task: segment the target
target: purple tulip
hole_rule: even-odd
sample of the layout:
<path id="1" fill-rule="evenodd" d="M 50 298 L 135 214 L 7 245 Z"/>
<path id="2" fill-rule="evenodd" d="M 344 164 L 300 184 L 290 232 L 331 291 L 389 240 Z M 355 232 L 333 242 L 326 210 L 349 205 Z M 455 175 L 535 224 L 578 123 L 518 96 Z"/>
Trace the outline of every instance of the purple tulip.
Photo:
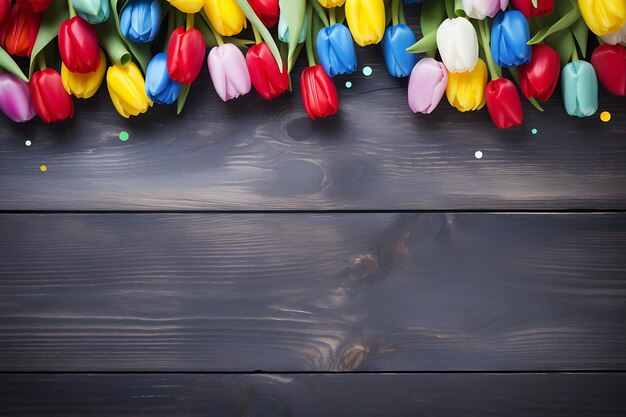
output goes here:
<path id="1" fill-rule="evenodd" d="M 234 44 L 225 44 L 211 49 L 207 60 L 210 74 L 215 90 L 224 102 L 248 93 L 251 89 L 251 80 L 245 57 L 239 49 Z"/>
<path id="2" fill-rule="evenodd" d="M 448 76 L 446 68 L 443 63 L 439 62 L 432 58 L 423 58 L 416 64 L 411 73 L 408 88 L 408 97 L 409 105 L 413 112 L 427 114 L 431 113 L 438 105 L 445 93 L 448 81 Z"/>
<path id="3" fill-rule="evenodd" d="M 3 73 L 0 76 L 0 109 L 7 117 L 16 122 L 23 123 L 32 119 L 36 113 L 32 105 L 29 93 L 29 88 L 28 84 L 13 74 Z"/>

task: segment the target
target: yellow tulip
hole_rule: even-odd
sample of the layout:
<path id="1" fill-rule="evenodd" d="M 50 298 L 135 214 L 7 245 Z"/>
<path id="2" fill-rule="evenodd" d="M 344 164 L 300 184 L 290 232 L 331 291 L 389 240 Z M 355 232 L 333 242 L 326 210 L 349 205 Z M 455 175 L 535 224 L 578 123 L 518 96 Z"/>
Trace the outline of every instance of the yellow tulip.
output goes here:
<path id="1" fill-rule="evenodd" d="M 346 0 L 317 0 L 323 7 L 328 8 L 338 7 L 343 6 Z"/>
<path id="2" fill-rule="evenodd" d="M 204 10 L 211 24 L 220 35 L 225 36 L 232 36 L 241 32 L 246 25 L 247 21 L 245 16 L 241 9 L 238 5 L 235 0 L 205 0 L 204 5 Z"/>
<path id="3" fill-rule="evenodd" d="M 204 0 L 167 0 L 171 5 L 180 11 L 184 13 L 196 13 L 200 11 L 204 4 Z"/>
<path id="4" fill-rule="evenodd" d="M 583 18 L 590 30 L 599 36 L 602 36 L 617 31 L 626 24 L 626 0 L 578 0 L 578 4 Z"/>
<path id="5" fill-rule="evenodd" d="M 146 112 L 153 103 L 147 96 L 145 90 L 145 81 L 138 67 L 133 61 L 125 66 L 115 64 L 108 69 L 106 77 L 108 90 L 112 101 L 119 114 L 126 118 Z"/>
<path id="6" fill-rule="evenodd" d="M 472 71 L 460 73 L 454 73 L 448 72 L 448 83 L 446 89 L 447 98 L 450 104 L 461 112 L 476 110 L 481 109 L 485 104 L 485 92 L 487 81 L 487 69 L 484 61 L 479 58 L 476 67 Z"/>
<path id="7" fill-rule="evenodd" d="M 345 10 L 346 18 L 349 28 L 356 43 L 362 46 L 379 43 L 382 39 L 384 34 L 386 23 L 384 0 L 345 0 Z"/>
<path id="8" fill-rule="evenodd" d="M 74 95 L 78 98 L 85 99 L 92 97 L 98 90 L 104 78 L 106 66 L 106 57 L 103 51 L 100 49 L 100 63 L 98 68 L 95 72 L 87 73 L 72 73 L 63 63 L 61 69 L 61 76 L 63 85 L 68 94 Z"/>

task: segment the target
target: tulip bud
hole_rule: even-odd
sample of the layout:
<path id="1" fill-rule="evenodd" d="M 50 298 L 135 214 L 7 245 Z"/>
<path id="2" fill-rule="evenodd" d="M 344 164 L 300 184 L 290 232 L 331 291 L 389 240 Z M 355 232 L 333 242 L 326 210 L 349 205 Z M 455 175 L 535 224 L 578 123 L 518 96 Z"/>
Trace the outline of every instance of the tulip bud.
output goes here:
<path id="1" fill-rule="evenodd" d="M 527 98 L 536 98 L 543 101 L 547 101 L 552 95 L 556 87 L 560 73 L 560 59 L 558 53 L 548 45 L 539 44 L 532 47 L 532 57 L 530 62 L 521 66 L 519 69 L 520 87 L 522 91 Z"/>
<path id="2" fill-rule="evenodd" d="M 487 83 L 485 95 L 487 107 L 492 120 L 497 127 L 504 129 L 521 125 L 523 118 L 523 110 L 519 94 L 514 83 L 508 79 L 502 78 L 498 78 Z"/>
<path id="3" fill-rule="evenodd" d="M 407 51 L 407 49 L 416 42 L 416 38 L 412 30 L 406 24 L 397 24 L 387 28 L 382 42 L 382 48 L 386 66 L 390 74 L 395 77 L 400 78 L 409 76 L 417 61 L 417 55 Z"/>
<path id="4" fill-rule="evenodd" d="M 100 56 L 97 36 L 95 26 L 88 23 L 77 15 L 62 23 L 59 29 L 58 36 L 59 51 L 63 62 L 71 72 L 85 73 L 97 71 L 100 61 Z"/>
<path id="5" fill-rule="evenodd" d="M 245 58 L 239 48 L 232 44 L 225 44 L 211 49 L 207 60 L 209 72 L 215 89 L 217 93 L 223 101 L 227 101 L 249 93 L 251 89 L 251 81 L 250 76 Z"/>
<path id="6" fill-rule="evenodd" d="M 107 20 L 110 14 L 109 0 L 72 0 L 72 5 L 79 16 L 91 24 L 98 24 Z"/>
<path id="7" fill-rule="evenodd" d="M 316 44 L 317 53 L 321 64 L 328 75 L 332 77 L 338 74 L 351 74 L 357 69 L 357 57 L 356 52 L 351 34 L 348 28 L 341 24 L 335 24 L 331 26 L 323 28 L 318 32 Z"/>
<path id="8" fill-rule="evenodd" d="M 51 4 L 53 0 L 17 0 L 17 3 L 19 3 L 26 7 L 28 7 L 29 6 L 31 10 L 37 13 L 39 13 L 45 11 Z"/>
<path id="9" fill-rule="evenodd" d="M 266 27 L 273 28 L 277 23 L 280 15 L 279 4 L 279 0 L 248 0 L 251 7 L 255 13 Z"/>
<path id="10" fill-rule="evenodd" d="M 615 45 L 620 44 L 626 47 L 626 24 L 621 29 L 615 32 L 612 32 L 605 35 L 601 36 L 601 39 L 605 42 L 611 45 Z"/>
<path id="11" fill-rule="evenodd" d="M 478 41 L 476 32 L 473 26 L 466 18 L 457 18 L 444 20 L 439 27 L 436 34 L 437 42 L 437 46 L 443 62 L 449 72 L 454 73 L 472 71 L 476 66 L 478 59 Z"/>
<path id="12" fill-rule="evenodd" d="M 173 7 L 180 11 L 184 13 L 195 13 L 199 12 L 202 8 L 204 4 L 204 0 L 167 0 Z"/>
<path id="13" fill-rule="evenodd" d="M 289 75 L 284 64 L 282 72 L 269 48 L 265 42 L 262 42 L 247 49 L 246 60 L 252 84 L 260 95 L 266 100 L 270 100 L 284 93 L 289 88 Z"/>
<path id="14" fill-rule="evenodd" d="M 98 68 L 95 72 L 85 73 L 80 73 L 72 72 L 62 63 L 61 76 L 64 88 L 68 94 L 71 94 L 78 98 L 85 99 L 92 97 L 98 90 L 104 78 L 106 67 L 106 57 L 103 51 L 100 49 L 100 60 Z"/>
<path id="15" fill-rule="evenodd" d="M 9 12 L 11 8 L 11 0 L 0 0 L 0 26 L 4 20 L 9 13 Z"/>
<path id="16" fill-rule="evenodd" d="M 235 0 L 205 0 L 204 5 L 204 10 L 211 24 L 220 35 L 225 36 L 232 36 L 238 34 L 246 27 L 247 21 L 243 12 L 236 2 Z"/>
<path id="17" fill-rule="evenodd" d="M 306 67 L 302 72 L 300 84 L 303 104 L 307 113 L 311 119 L 324 118 L 335 114 L 338 109 L 338 97 L 335 85 L 332 80 L 324 70 L 320 64 Z"/>
<path id="18" fill-rule="evenodd" d="M 34 109 L 41 119 L 48 123 L 60 121 L 73 117 L 74 113 L 74 106 L 72 98 L 65 90 L 63 84 L 60 74 L 53 69 L 48 68 L 43 70 L 35 72 L 31 77 L 29 88 L 30 94 Z"/>
<path id="19" fill-rule="evenodd" d="M 28 84 L 13 74 L 5 73 L 0 73 L 0 109 L 7 117 L 15 122 L 23 123 L 32 119 L 36 114 L 31 102 Z"/>
<path id="20" fill-rule="evenodd" d="M 415 113 L 430 114 L 437 107 L 445 92 L 448 81 L 448 73 L 443 63 L 439 62 L 432 58 L 422 58 L 414 67 L 409 78 L 408 93 L 408 100 L 411 110 Z"/>
<path id="21" fill-rule="evenodd" d="M 483 20 L 487 17 L 493 18 L 498 12 L 506 10 L 509 0 L 462 0 L 462 6 L 467 16 L 474 19 Z"/>
<path id="22" fill-rule="evenodd" d="M 162 13 L 161 6 L 157 0 L 131 0 L 125 6 L 120 17 L 120 29 L 125 38 L 135 43 L 142 44 L 148 43 L 154 40 L 158 32 L 161 23 Z"/>
<path id="23" fill-rule="evenodd" d="M 12 7 L 2 26 L 0 33 L 0 42 L 5 50 L 11 55 L 22 56 L 30 56 L 32 50 L 34 46 L 40 26 L 41 14 L 33 11 L 31 7 L 27 4 L 15 3 Z"/>
<path id="24" fill-rule="evenodd" d="M 619 45 L 610 45 L 606 44 L 597 47 L 592 54 L 591 62 L 597 74 L 598 78 L 604 87 L 611 93 L 618 96 L 626 96 L 626 47 Z"/>
<path id="25" fill-rule="evenodd" d="M 533 4 L 533 0 L 511 0 L 511 1 L 516 9 L 523 13 L 526 18 L 531 18 L 543 16 L 552 14 L 555 4 L 555 0 L 537 0 L 537 8 Z"/>
<path id="26" fill-rule="evenodd" d="M 180 92 L 180 83 L 171 79 L 167 71 L 167 54 L 162 52 L 153 57 L 148 66 L 146 73 L 145 88 L 148 98 L 152 101 L 158 104 L 170 104 L 177 100 Z"/>
<path id="27" fill-rule="evenodd" d="M 487 82 L 487 69 L 483 59 L 478 59 L 477 64 L 472 71 L 460 73 L 456 73 L 448 72 L 448 81 L 446 91 L 447 98 L 450 104 L 458 110 L 462 112 L 477 110 L 482 108 L 485 104 L 485 99 L 484 95 Z"/>
<path id="28" fill-rule="evenodd" d="M 317 0 L 323 7 L 328 8 L 339 7 L 344 5 L 345 1 L 346 0 Z"/>
<path id="29" fill-rule="evenodd" d="M 288 25 L 282 13 L 281 13 L 279 18 L 278 27 L 278 37 L 281 42 L 289 43 L 290 39 L 290 33 Z M 300 34 L 299 33 L 298 43 L 305 43 L 308 26 L 307 21 L 305 18 L 303 22 Z"/>
<path id="30" fill-rule="evenodd" d="M 384 0 L 346 0 L 345 5 L 345 13 L 348 26 L 356 43 L 362 46 L 379 43 L 383 39 L 386 24 Z"/>
<path id="31" fill-rule="evenodd" d="M 206 46 L 202 33 L 198 30 L 194 28 L 186 30 L 182 27 L 178 27 L 172 33 L 169 42 L 167 53 L 167 66 L 169 74 L 171 78 L 184 84 L 191 84 L 197 77 L 202 67 Z"/>
<path id="32" fill-rule="evenodd" d="M 626 1 L 622 0 L 578 0 L 578 4 L 582 16 L 590 30 L 600 37 L 619 30 L 626 24 Z"/>
<path id="33" fill-rule="evenodd" d="M 585 61 L 578 60 L 567 64 L 562 70 L 561 83 L 565 108 L 567 113 L 572 116 L 583 117 L 590 116 L 596 113 L 598 106 L 598 85 L 596 72 L 591 64 Z"/>
<path id="34" fill-rule="evenodd" d="M 519 66 L 530 61 L 532 48 L 527 44 L 530 39 L 530 31 L 528 23 L 526 19 L 522 13 L 516 10 L 512 10 L 499 14 L 494 20 L 491 33 L 491 52 L 494 60 L 497 65 L 505 67 L 512 67 Z"/>
<path id="35" fill-rule="evenodd" d="M 115 108 L 120 115 L 126 118 L 132 116 L 136 116 L 147 111 L 153 104 L 146 94 L 145 89 L 145 82 L 139 69 L 134 62 L 131 62 L 124 66 L 116 64 L 108 68 L 106 77 L 109 94 Z"/>

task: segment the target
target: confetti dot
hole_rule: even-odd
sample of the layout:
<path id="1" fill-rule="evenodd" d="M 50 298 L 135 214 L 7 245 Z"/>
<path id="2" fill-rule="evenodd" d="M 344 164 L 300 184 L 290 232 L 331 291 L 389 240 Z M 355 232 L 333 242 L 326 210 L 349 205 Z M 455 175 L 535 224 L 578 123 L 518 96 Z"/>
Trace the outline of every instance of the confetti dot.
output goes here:
<path id="1" fill-rule="evenodd" d="M 600 117 L 601 121 L 605 122 L 605 123 L 610 121 L 612 116 L 611 117 L 611 113 L 607 111 L 603 111 L 600 115 Z"/>
<path id="2" fill-rule="evenodd" d="M 481 159 L 483 156 L 483 152 L 481 151 L 476 151 L 475 154 L 475 158 L 477 159 Z"/>
<path id="3" fill-rule="evenodd" d="M 346 81 L 345 86 L 345 87 L 349 89 L 350 88 L 352 87 L 352 82 L 348 81 Z"/>
<path id="4" fill-rule="evenodd" d="M 363 68 L 363 71 L 362 71 L 365 76 L 369 76 L 371 75 L 373 71 L 371 67 L 367 66 Z"/>
<path id="5" fill-rule="evenodd" d="M 123 131 L 119 133 L 119 139 L 122 141 L 127 141 L 129 138 L 129 133 L 125 131 Z"/>
<path id="6" fill-rule="evenodd" d="M 533 128 L 531 131 L 532 134 L 535 135 L 539 132 L 538 131 L 536 128 Z"/>
<path id="7" fill-rule="evenodd" d="M 26 140 L 25 143 L 26 146 L 29 147 L 30 147 L 32 143 L 31 142 L 30 140 Z"/>
<path id="8" fill-rule="evenodd" d="M 42 172 L 46 172 L 47 170 L 47 166 L 45 165 L 41 165 L 40 167 L 40 171 Z"/>

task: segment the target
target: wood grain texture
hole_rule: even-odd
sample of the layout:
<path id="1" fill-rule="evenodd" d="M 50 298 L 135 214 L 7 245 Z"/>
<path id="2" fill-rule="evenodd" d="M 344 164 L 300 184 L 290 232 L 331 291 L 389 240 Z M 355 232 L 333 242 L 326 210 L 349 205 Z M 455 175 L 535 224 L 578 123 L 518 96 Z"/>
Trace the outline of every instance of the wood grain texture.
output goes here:
<path id="1" fill-rule="evenodd" d="M 533 214 L 246 214 L 0 214 L 0 369 L 7 371 L 241 371 L 405 371 L 478 370 L 485 371 L 626 369 L 626 214 Z"/>
<path id="2" fill-rule="evenodd" d="M 513 417 L 622 417 L 626 412 L 626 374 L 367 374 L 337 375 L 218 375 L 0 375 L 0 411 L 3 416 L 54 417 L 90 416 L 151 417 L 157 416 L 178 417 L 198 416 L 225 417 L 241 416 L 248 417 L 340 417 L 365 416 L 398 417 L 425 415 L 432 417 L 462 417 L 471 416 L 494 417 L 508 416 Z"/>

